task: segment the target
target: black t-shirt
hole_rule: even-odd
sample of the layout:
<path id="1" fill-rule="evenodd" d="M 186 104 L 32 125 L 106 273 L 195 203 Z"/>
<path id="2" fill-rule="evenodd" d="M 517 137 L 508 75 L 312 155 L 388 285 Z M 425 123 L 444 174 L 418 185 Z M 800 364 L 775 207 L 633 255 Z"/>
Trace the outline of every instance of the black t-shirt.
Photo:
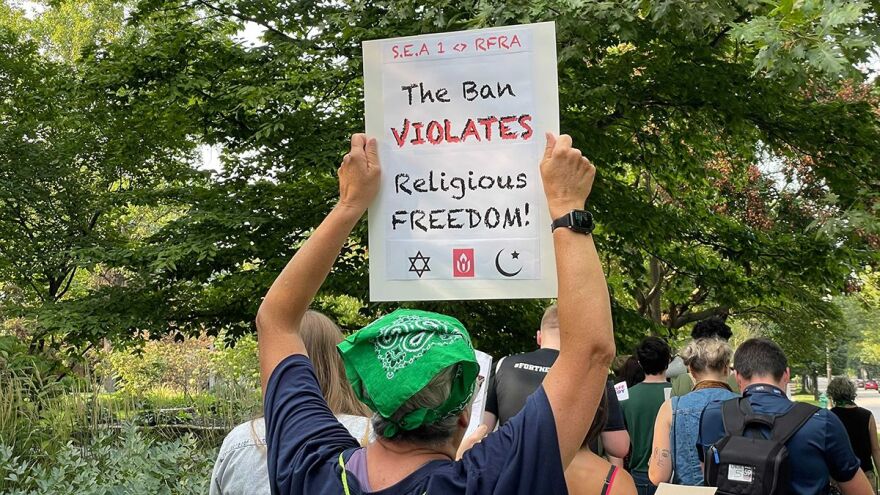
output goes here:
<path id="1" fill-rule="evenodd" d="M 523 408 L 529 395 L 539 387 L 547 373 L 559 355 L 559 351 L 554 349 L 540 349 L 532 352 L 510 356 L 503 359 L 500 364 L 493 367 L 490 379 L 485 411 L 492 413 L 498 418 L 499 426 L 504 424 Z M 619 403 L 612 384 L 609 380 L 606 385 L 606 394 L 608 402 L 608 420 L 603 431 L 617 431 L 624 430 L 625 426 Z"/>
<path id="2" fill-rule="evenodd" d="M 866 472 L 873 472 L 873 467 L 869 428 L 869 423 L 872 415 L 870 410 L 859 407 L 852 408 L 834 407 L 831 411 L 836 414 L 843 424 L 848 434 L 854 452 L 861 462 L 861 468 Z"/>

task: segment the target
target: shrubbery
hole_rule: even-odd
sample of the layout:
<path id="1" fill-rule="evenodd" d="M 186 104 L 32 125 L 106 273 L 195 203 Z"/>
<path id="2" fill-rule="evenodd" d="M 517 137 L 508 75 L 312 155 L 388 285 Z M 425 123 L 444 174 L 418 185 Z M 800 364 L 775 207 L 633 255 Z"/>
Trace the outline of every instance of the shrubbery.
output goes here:
<path id="1" fill-rule="evenodd" d="M 51 463 L 36 462 L 15 454 L 11 447 L 0 444 L 0 492 L 9 495 L 41 494 L 48 495 L 77 493 L 81 495 L 128 494 L 150 494 L 201 495 L 208 492 L 208 485 L 216 450 L 202 448 L 193 436 L 189 436 L 173 441 L 157 441 L 139 432 L 133 427 L 128 427 L 118 435 L 105 432 L 95 437 L 85 445 L 79 446 L 69 443 L 55 455 Z"/>

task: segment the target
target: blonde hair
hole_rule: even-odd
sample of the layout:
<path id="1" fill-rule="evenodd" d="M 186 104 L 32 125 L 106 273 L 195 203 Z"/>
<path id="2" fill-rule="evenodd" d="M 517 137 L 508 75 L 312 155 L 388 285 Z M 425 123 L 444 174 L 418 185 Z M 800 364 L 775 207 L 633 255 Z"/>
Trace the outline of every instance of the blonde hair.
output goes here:
<path id="1" fill-rule="evenodd" d="M 694 372 L 699 373 L 703 373 L 707 371 L 713 371 L 727 374 L 728 372 L 733 353 L 731 348 L 727 341 L 716 337 L 710 338 L 702 338 L 690 341 L 680 354 L 685 364 Z"/>
<path id="2" fill-rule="evenodd" d="M 541 321 L 541 325 L 540 329 L 542 332 L 549 331 L 559 332 L 559 326 L 558 307 L 555 303 L 546 308 Z"/>
<path id="3" fill-rule="evenodd" d="M 365 404 L 357 399 L 346 377 L 344 364 L 335 346 L 344 339 L 341 329 L 324 314 L 309 309 L 302 318 L 299 332 L 315 372 L 316 377 L 324 398 L 333 415 L 345 414 L 370 418 L 372 413 Z M 257 434 L 255 424 L 263 415 L 251 420 L 251 434 L 260 450 L 265 451 L 265 445 Z M 365 447 L 369 439 L 369 427 L 359 442 Z"/>
<path id="4" fill-rule="evenodd" d="M 303 317 L 300 327 L 300 334 L 312 364 L 323 395 L 331 411 L 335 414 L 345 414 L 366 417 L 371 416 L 371 412 L 364 403 L 360 402 L 355 395 L 346 377 L 344 364 L 337 350 L 337 346 L 344 338 L 342 333 L 338 326 L 325 315 L 317 311 L 309 310 Z"/>

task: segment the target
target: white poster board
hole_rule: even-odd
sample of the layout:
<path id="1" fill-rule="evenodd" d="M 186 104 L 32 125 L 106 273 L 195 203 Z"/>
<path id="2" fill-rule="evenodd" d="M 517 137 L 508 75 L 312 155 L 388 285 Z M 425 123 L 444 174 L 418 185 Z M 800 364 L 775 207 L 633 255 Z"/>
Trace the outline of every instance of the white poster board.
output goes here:
<path id="1" fill-rule="evenodd" d="M 363 43 L 366 133 L 378 139 L 382 164 L 382 179 L 379 194 L 369 211 L 370 300 L 377 301 L 526 298 L 555 298 L 557 285 L 549 215 L 539 173 L 539 161 L 545 145 L 544 132 L 559 132 L 555 29 L 553 22 L 536 24 L 371 41 Z"/>
<path id="2" fill-rule="evenodd" d="M 713 487 L 684 486 L 665 483 L 661 483 L 655 493 L 655 495 L 712 495 L 716 493 L 717 488 Z"/>
<path id="3" fill-rule="evenodd" d="M 470 423 L 466 432 L 465 438 L 471 435 L 481 425 L 489 386 L 488 380 L 490 373 L 493 359 L 491 355 L 475 349 L 475 354 L 480 367 L 479 376 L 483 377 L 483 381 L 474 398 L 471 409 Z"/>

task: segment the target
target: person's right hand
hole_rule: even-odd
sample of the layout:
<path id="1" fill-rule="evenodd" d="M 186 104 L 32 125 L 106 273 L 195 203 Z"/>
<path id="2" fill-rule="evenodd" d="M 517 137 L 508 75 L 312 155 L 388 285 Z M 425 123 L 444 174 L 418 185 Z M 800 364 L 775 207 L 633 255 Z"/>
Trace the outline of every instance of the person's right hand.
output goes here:
<path id="1" fill-rule="evenodd" d="M 364 133 L 352 134 L 351 141 L 351 151 L 344 156 L 342 164 L 338 170 L 340 195 L 339 204 L 361 212 L 365 211 L 372 202 L 378 192 L 380 175 L 381 170 L 378 153 L 378 146 L 375 138 L 368 138 Z"/>
<path id="2" fill-rule="evenodd" d="M 540 168 L 545 193 L 552 218 L 556 219 L 568 213 L 572 210 L 583 209 L 586 200 L 590 194 L 596 170 L 589 160 L 583 156 L 580 150 L 572 147 L 572 140 L 570 136 L 563 134 L 557 138 L 551 133 L 546 133 L 547 142 L 541 163 Z"/>
<path id="3" fill-rule="evenodd" d="M 456 461 L 460 460 L 466 452 L 472 448 L 475 445 L 481 442 L 489 433 L 487 425 L 481 424 L 472 434 L 464 438 L 456 454 Z"/>

